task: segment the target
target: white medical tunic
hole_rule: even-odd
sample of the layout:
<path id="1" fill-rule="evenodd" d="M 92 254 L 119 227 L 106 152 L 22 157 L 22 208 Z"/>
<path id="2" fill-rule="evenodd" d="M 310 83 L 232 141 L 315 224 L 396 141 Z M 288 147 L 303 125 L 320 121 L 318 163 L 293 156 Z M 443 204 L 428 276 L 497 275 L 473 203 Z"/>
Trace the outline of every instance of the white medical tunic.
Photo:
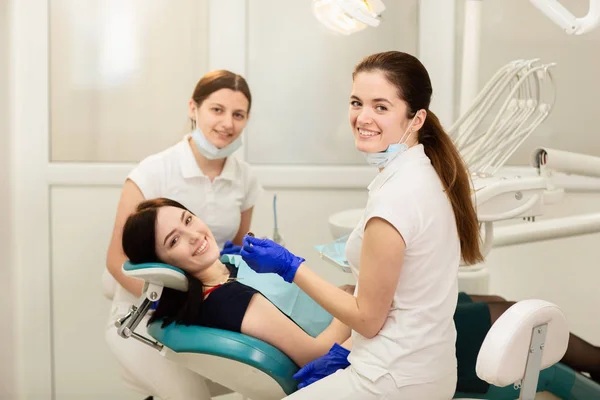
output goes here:
<path id="1" fill-rule="evenodd" d="M 406 244 L 404 259 L 397 262 L 401 272 L 388 316 L 380 332 L 371 340 L 353 331 L 352 335 L 353 345 L 349 360 L 358 373 L 373 381 L 389 373 L 398 387 L 440 381 L 452 374 L 456 374 L 457 363 L 455 351 L 456 331 L 453 320 L 458 294 L 457 276 L 460 259 L 460 244 L 452 207 L 439 178 L 421 144 L 412 147 L 389 163 L 370 184 L 367 205 L 363 216 L 347 241 L 346 256 L 357 279 L 360 272 L 360 255 L 365 225 L 373 217 L 381 218 L 393 225 L 402 236 Z"/>
<path id="2" fill-rule="evenodd" d="M 132 170 L 128 177 L 139 187 L 145 199 L 164 197 L 180 202 L 208 225 L 212 232 L 219 247 L 223 247 L 225 241 L 233 239 L 239 230 L 241 219 L 241 212 L 245 211 L 254 206 L 259 194 L 262 190 L 256 178 L 251 172 L 249 164 L 234 157 L 227 157 L 222 173 L 211 182 L 210 178 L 203 174 L 197 163 L 191 150 L 187 135 L 184 139 L 175 145 L 161 152 L 148 157 Z"/>

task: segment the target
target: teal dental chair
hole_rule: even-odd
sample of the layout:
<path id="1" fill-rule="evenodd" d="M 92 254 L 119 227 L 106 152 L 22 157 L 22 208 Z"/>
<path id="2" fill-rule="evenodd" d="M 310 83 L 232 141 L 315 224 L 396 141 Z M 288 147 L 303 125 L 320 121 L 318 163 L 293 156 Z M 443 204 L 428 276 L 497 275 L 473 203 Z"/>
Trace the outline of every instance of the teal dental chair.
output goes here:
<path id="1" fill-rule="evenodd" d="M 199 326 L 187 326 L 171 324 L 163 329 L 159 321 L 150 324 L 147 330 L 152 339 L 141 336 L 134 331 L 136 327 L 150 309 L 152 303 L 159 300 L 164 287 L 187 292 L 188 282 L 183 271 L 169 265 L 157 263 L 149 263 L 136 265 L 126 262 L 122 268 L 125 275 L 145 281 L 142 298 L 137 306 L 132 306 L 127 315 L 115 322 L 119 335 L 125 338 L 134 338 L 153 347 L 165 357 L 190 369 L 202 376 L 222 385 L 252 400 L 271 400 L 280 399 L 295 391 L 298 383 L 292 377 L 298 370 L 298 366 L 288 357 L 278 349 L 258 339 L 235 332 Z"/>
<path id="2" fill-rule="evenodd" d="M 152 339 L 136 334 L 135 329 L 151 307 L 152 303 L 160 299 L 164 287 L 187 292 L 188 282 L 182 270 L 165 264 L 153 263 L 135 265 L 127 262 L 121 267 L 127 276 L 142 279 L 145 283 L 142 296 L 138 305 L 132 305 L 128 314 L 115 322 L 119 335 L 124 338 L 134 338 L 156 349 L 165 357 L 183 365 L 199 374 L 252 400 L 271 400 L 280 399 L 294 392 L 298 383 L 292 378 L 299 368 L 290 358 L 276 348 L 258 339 L 236 332 L 198 326 L 184 326 L 172 324 L 162 329 L 160 322 L 155 322 L 149 325 L 147 330 Z M 479 353 L 476 370 L 479 377 L 492 384 L 486 394 L 455 393 L 454 399 L 479 399 L 502 400 L 514 399 L 533 400 L 536 392 L 546 390 L 563 399 L 572 400 L 600 398 L 600 386 L 558 362 L 566 351 L 569 333 L 565 318 L 557 306 L 541 300 L 525 300 L 514 305 L 497 320 L 486 337 Z"/>

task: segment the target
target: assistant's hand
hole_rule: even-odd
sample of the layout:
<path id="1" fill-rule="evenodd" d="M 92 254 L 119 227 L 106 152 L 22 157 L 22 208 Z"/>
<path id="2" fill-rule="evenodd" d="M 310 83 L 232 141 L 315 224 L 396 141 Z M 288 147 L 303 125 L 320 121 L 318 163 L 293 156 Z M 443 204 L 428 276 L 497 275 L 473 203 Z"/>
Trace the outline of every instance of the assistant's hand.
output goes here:
<path id="1" fill-rule="evenodd" d="M 350 365 L 347 358 L 350 353 L 347 349 L 335 343 L 328 353 L 312 361 L 299 370 L 293 377 L 295 379 L 301 381 L 298 386 L 298 389 L 301 389 L 325 377 L 326 377 L 340 369 L 344 369 Z"/>
<path id="2" fill-rule="evenodd" d="M 297 269 L 306 259 L 296 256 L 280 245 L 268 239 L 260 239 L 246 235 L 243 240 L 243 245 L 240 254 L 246 263 L 255 271 L 259 273 L 276 273 L 282 277 L 287 282 L 293 282 Z"/>
<path id="3" fill-rule="evenodd" d="M 242 246 L 234 245 L 232 241 L 229 240 L 225 242 L 223 249 L 220 253 L 221 256 L 226 254 L 230 254 L 239 255 L 242 248 Z"/>

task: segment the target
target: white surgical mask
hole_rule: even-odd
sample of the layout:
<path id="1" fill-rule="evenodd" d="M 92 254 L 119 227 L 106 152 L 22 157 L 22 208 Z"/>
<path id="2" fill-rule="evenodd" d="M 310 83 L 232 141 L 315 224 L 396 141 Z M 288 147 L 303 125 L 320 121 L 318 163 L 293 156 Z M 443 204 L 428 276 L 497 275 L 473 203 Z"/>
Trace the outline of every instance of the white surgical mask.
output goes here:
<path id="1" fill-rule="evenodd" d="M 398 143 L 389 145 L 385 151 L 372 153 L 363 152 L 368 164 L 374 166 L 378 168 L 384 168 L 395 158 L 399 155 L 403 153 L 408 149 L 408 145 L 406 143 L 410 137 L 412 133 L 411 128 L 415 120 L 416 114 L 407 129 Z M 406 136 L 406 142 L 404 139 Z"/>
<path id="2" fill-rule="evenodd" d="M 231 155 L 242 146 L 242 142 L 241 135 L 230 144 L 222 148 L 218 148 L 207 140 L 205 136 L 198 126 L 198 114 L 196 109 L 196 126 L 191 136 L 199 152 L 205 157 L 210 160 L 222 159 Z"/>

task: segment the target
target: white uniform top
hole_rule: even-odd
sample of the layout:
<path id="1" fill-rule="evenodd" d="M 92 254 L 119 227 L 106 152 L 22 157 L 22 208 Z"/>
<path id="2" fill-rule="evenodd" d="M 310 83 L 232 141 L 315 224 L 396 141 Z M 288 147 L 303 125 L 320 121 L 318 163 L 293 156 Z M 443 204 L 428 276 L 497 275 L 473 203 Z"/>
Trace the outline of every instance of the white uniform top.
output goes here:
<path id="1" fill-rule="evenodd" d="M 373 381 L 389 372 L 398 387 L 435 381 L 456 373 L 457 364 L 455 351 L 456 331 L 453 320 L 458 294 L 457 276 L 460 257 L 460 245 L 453 210 L 437 174 L 420 144 L 409 149 L 389 163 L 370 184 L 368 200 L 364 215 L 350 236 L 346 248 L 346 254 L 354 275 L 358 278 L 361 247 L 366 223 L 373 217 L 382 218 L 394 226 L 402 236 L 406 244 L 404 259 L 401 264 L 401 272 L 390 310 L 382 329 L 374 338 L 368 339 L 356 332 L 352 333 L 353 345 L 349 360 L 357 372 Z"/>
<path id="2" fill-rule="evenodd" d="M 170 148 L 146 158 L 130 172 L 128 177 L 139 187 L 145 199 L 165 197 L 179 202 L 204 221 L 211 230 L 219 247 L 223 247 L 225 241 L 233 239 L 239 230 L 242 212 L 254 206 L 259 194 L 262 190 L 255 176 L 251 173 L 249 164 L 234 157 L 227 157 L 222 173 L 211 182 L 209 178 L 205 176 L 197 164 L 188 141 L 189 134 L 184 139 Z"/>

